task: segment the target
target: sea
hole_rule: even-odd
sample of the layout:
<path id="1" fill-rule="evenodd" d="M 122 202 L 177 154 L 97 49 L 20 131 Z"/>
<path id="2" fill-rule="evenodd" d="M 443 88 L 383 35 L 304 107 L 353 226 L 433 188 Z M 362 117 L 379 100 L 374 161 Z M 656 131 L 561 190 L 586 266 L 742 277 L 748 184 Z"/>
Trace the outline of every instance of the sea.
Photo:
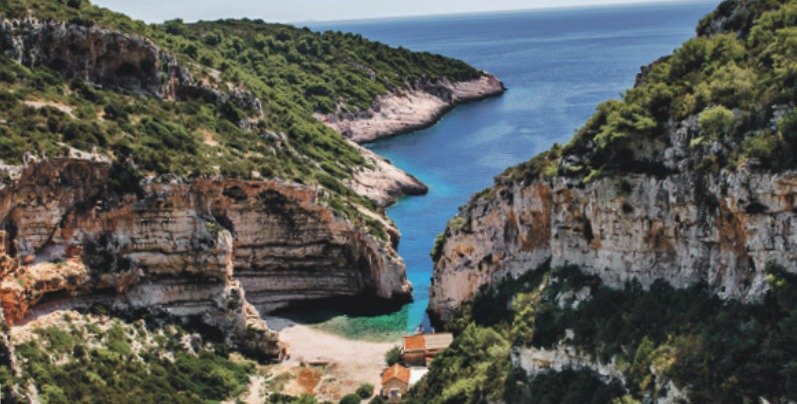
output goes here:
<path id="1" fill-rule="evenodd" d="M 402 233 L 399 251 L 406 263 L 408 276 L 414 287 L 414 301 L 395 313 L 364 317 L 342 315 L 327 318 L 330 329 L 357 338 L 377 337 L 413 330 L 424 321 L 433 264 L 429 254 L 436 236 L 444 230 L 447 222 L 473 194 L 491 185 L 495 176 L 511 166 L 527 160 L 557 143 L 565 144 L 603 101 L 618 97 L 633 84 L 640 67 L 670 53 L 686 40 L 694 36 L 698 21 L 715 7 L 719 1 L 690 1 L 637 5 L 617 5 L 492 13 L 319 23 L 309 24 L 316 31 L 335 30 L 358 33 L 369 39 L 418 51 L 427 51 L 461 59 L 500 78 L 509 90 L 502 96 L 464 105 L 455 109 L 435 125 L 427 129 L 370 143 L 366 146 L 430 186 L 428 195 L 403 198 L 386 211 Z"/>

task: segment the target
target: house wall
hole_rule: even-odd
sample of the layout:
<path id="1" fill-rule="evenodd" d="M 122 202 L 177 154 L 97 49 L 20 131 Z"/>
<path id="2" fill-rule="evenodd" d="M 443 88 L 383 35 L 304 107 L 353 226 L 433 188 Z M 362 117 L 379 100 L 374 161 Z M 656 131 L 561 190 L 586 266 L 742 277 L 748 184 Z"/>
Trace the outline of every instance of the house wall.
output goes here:
<path id="1" fill-rule="evenodd" d="M 403 359 L 405 366 L 425 366 L 425 355 L 424 351 L 414 351 L 410 352 L 403 352 Z"/>
<path id="2" fill-rule="evenodd" d="M 399 398 L 404 396 L 408 389 L 408 385 L 396 379 L 392 379 L 382 386 L 382 396 L 387 397 L 391 397 L 391 390 L 398 390 L 399 394 Z"/>

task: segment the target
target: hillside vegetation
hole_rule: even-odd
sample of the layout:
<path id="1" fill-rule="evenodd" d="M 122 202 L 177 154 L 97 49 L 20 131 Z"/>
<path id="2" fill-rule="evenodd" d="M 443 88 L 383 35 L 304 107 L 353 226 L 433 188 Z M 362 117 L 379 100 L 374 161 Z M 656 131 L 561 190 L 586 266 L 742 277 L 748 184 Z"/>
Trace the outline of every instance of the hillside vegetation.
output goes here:
<path id="1" fill-rule="evenodd" d="M 677 290 L 664 281 L 659 281 L 646 292 L 638 283 L 630 282 L 621 291 L 605 287 L 597 276 L 585 275 L 575 267 L 554 268 L 544 265 L 522 277 L 481 291 L 473 301 L 463 306 L 447 328 L 457 334 L 454 344 L 434 362 L 427 377 L 412 389 L 409 402 L 470 403 L 502 399 L 508 402 L 568 403 L 605 402 L 615 399 L 627 402 L 665 396 L 675 390 L 670 381 L 692 402 L 749 402 L 761 397 L 773 402 L 797 397 L 797 380 L 793 371 L 797 366 L 797 337 L 793 329 L 797 323 L 797 277 L 775 266 L 769 268 L 770 291 L 761 303 L 749 304 L 722 300 L 710 293 L 704 284 Z M 511 354 L 527 347 L 554 349 L 561 343 L 573 348 L 584 358 L 613 366 L 626 380 L 601 378 L 590 369 L 575 369 L 565 372 L 548 371 L 529 378 Z M 575 294 L 587 296 L 578 300 Z"/>
<path id="2" fill-rule="evenodd" d="M 720 299 L 706 283 L 678 289 L 661 278 L 645 289 L 636 279 L 611 289 L 598 276 L 586 274 L 577 267 L 552 267 L 547 263 L 516 278 L 482 288 L 475 298 L 461 306 L 445 326 L 456 334 L 455 343 L 433 363 L 427 376 L 411 390 L 407 402 L 427 403 L 529 402 L 533 403 L 674 402 L 787 402 L 797 399 L 797 336 L 794 329 L 797 318 L 797 277 L 775 264 L 766 265 L 766 295 L 751 303 Z M 574 188 L 601 177 L 635 173 L 661 177 L 680 172 L 702 175 L 744 167 L 771 172 L 797 168 L 797 111 L 797 0 L 727 0 L 698 24 L 697 35 L 670 55 L 642 69 L 635 86 L 620 99 L 604 102 L 568 145 L 554 147 L 526 163 L 510 169 L 497 179 L 498 185 L 516 186 L 565 176 Z M 534 356 L 540 349 L 567 351 L 579 360 L 558 370 L 544 355 Z M 671 157 L 673 137 L 691 139 L 680 157 Z M 449 223 L 449 230 L 460 231 L 465 218 L 458 216 Z M 443 235 L 431 255 L 440 260 Z M 522 361 L 523 356 L 539 360 L 537 369 Z M 490 197 L 491 189 L 473 199 Z"/>
<path id="3" fill-rule="evenodd" d="M 11 374 L 7 367 L 0 367 L 0 386 L 5 392 L 15 384 L 25 385 L 32 382 L 38 389 L 40 402 L 47 403 L 92 402 L 129 402 L 135 397 L 136 401 L 148 403 L 167 402 L 191 403 L 212 401 L 217 402 L 234 397 L 245 391 L 256 364 L 248 360 L 231 358 L 225 346 L 202 342 L 197 335 L 192 336 L 179 327 L 148 324 L 141 320 L 134 323 L 128 323 L 102 315 L 63 311 L 49 315 L 49 325 L 36 328 L 29 327 L 28 333 L 18 336 L 22 340 L 16 347 L 16 355 L 20 359 L 22 371 L 18 377 Z"/>
<path id="4" fill-rule="evenodd" d="M 151 26 L 80 0 L 13 0 L 0 3 L 0 18 L 63 22 L 74 28 L 99 27 L 150 40 L 167 52 L 202 85 L 221 91 L 248 91 L 262 103 L 262 113 L 230 102 L 214 102 L 202 97 L 182 97 L 179 101 L 115 91 L 86 83 L 79 77 L 66 77 L 58 73 L 57 66 L 24 66 L 5 56 L 0 56 L 0 160 L 7 164 L 19 164 L 25 155 L 53 157 L 65 156 L 70 148 L 101 154 L 116 160 L 133 162 L 140 176 L 170 173 L 185 176 L 220 176 L 250 178 L 280 178 L 327 188 L 330 204 L 356 221 L 361 221 L 351 203 L 371 204 L 355 195 L 342 183 L 359 166 L 368 165 L 359 152 L 339 135 L 316 120 L 312 114 L 335 111 L 358 111 L 371 105 L 379 95 L 425 80 L 477 78 L 481 73 L 463 62 L 427 53 L 417 53 L 366 40 L 358 35 L 336 32 L 318 33 L 289 26 L 246 20 L 185 24 L 178 20 Z"/>
<path id="5" fill-rule="evenodd" d="M 508 170 L 502 177 L 516 179 L 561 175 L 584 178 L 586 182 L 617 171 L 665 175 L 678 169 L 666 164 L 664 150 L 671 145 L 670 133 L 684 126 L 694 133 L 687 153 L 704 157 L 688 169 L 711 170 L 735 167 L 749 162 L 766 169 L 782 170 L 797 167 L 797 114 L 794 110 L 794 102 L 797 97 L 797 2 L 788 0 L 727 0 L 699 23 L 696 37 L 686 42 L 672 54 L 644 68 L 633 88 L 624 93 L 621 99 L 607 101 L 599 105 L 596 112 L 576 134 L 572 141 L 563 147 L 557 146 L 526 163 Z"/>

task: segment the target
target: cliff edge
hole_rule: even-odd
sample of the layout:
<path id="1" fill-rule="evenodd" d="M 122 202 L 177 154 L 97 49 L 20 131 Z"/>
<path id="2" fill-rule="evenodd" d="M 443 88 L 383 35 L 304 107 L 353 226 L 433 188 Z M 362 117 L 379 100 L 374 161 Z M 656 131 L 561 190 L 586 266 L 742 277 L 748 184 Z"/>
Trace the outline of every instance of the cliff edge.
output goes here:
<path id="1" fill-rule="evenodd" d="M 700 23 L 699 35 L 668 56 L 642 69 L 634 88 L 625 93 L 623 99 L 605 102 L 568 145 L 556 147 L 498 177 L 495 186 L 474 197 L 449 224 L 433 253 L 435 263 L 429 310 L 444 321 L 483 287 L 530 271 L 550 259 L 553 267 L 573 265 L 599 277 L 607 285 L 619 288 L 634 279 L 646 288 L 660 278 L 679 288 L 703 282 L 719 296 L 750 302 L 761 298 L 768 288 L 766 268 L 770 262 L 796 273 L 797 234 L 794 230 L 797 175 L 795 168 L 795 89 L 793 80 L 783 69 L 795 63 L 787 32 L 793 28 L 794 2 L 728 1 Z M 770 64 L 757 63 L 766 54 Z"/>

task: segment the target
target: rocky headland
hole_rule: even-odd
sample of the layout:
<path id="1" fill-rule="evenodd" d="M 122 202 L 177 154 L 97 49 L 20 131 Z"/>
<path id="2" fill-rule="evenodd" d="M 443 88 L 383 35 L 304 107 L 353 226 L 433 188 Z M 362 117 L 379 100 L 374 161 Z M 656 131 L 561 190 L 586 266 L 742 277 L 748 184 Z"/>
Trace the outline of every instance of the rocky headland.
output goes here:
<path id="1" fill-rule="evenodd" d="M 502 94 L 506 90 L 502 82 L 494 76 L 486 73 L 481 77 L 470 81 L 452 82 L 446 79 L 434 81 L 421 81 L 405 89 L 394 91 L 378 98 L 370 109 L 356 113 L 342 112 L 318 117 L 322 122 L 357 143 L 364 143 L 425 128 L 434 124 L 449 110 L 459 104 L 483 99 Z"/>

